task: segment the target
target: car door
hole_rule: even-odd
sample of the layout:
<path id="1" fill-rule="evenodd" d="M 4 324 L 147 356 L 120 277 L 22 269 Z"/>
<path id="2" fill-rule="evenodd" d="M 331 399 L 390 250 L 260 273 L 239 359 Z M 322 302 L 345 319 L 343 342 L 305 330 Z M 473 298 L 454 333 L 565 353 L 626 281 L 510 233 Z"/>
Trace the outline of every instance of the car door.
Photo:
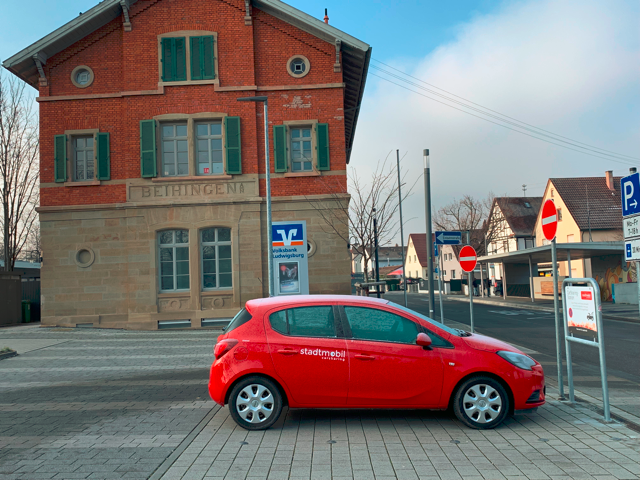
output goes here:
<path id="1" fill-rule="evenodd" d="M 265 329 L 267 336 L 268 346 L 276 372 L 286 385 L 295 406 L 334 407 L 346 405 L 349 372 L 347 356 L 346 341 L 343 337 L 341 324 L 337 324 L 333 305 L 315 305 L 276 309 L 265 316 Z"/>
<path id="2" fill-rule="evenodd" d="M 377 406 L 396 407 L 436 407 L 439 403 L 443 380 L 443 366 L 439 347 L 427 349 L 415 344 L 418 332 L 429 333 L 420 324 L 406 317 L 379 307 L 344 305 L 341 311 L 347 344 L 350 374 L 349 389 L 347 405 L 357 407 Z"/>

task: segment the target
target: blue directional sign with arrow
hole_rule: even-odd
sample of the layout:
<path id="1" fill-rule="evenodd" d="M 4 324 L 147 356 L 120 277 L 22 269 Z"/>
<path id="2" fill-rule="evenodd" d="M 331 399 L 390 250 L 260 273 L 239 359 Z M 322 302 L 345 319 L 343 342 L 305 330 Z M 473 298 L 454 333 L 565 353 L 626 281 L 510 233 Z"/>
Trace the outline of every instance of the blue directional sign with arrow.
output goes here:
<path id="1" fill-rule="evenodd" d="M 436 231 L 435 236 L 436 244 L 443 245 L 458 245 L 462 243 L 462 232 L 440 232 Z"/>
<path id="2" fill-rule="evenodd" d="M 640 213 L 640 173 L 634 173 L 621 179 L 622 212 L 623 217 L 634 215 Z"/>

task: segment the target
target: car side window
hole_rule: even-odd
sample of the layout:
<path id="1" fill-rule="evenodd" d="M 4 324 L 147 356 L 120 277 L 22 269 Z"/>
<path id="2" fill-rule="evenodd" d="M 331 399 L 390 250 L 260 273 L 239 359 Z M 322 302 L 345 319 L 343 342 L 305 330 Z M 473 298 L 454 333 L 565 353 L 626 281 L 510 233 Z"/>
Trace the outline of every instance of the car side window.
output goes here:
<path id="1" fill-rule="evenodd" d="M 422 326 L 423 331 L 431 338 L 432 344 L 431 346 L 434 347 L 449 348 L 453 348 L 453 345 L 449 342 L 443 338 L 427 329 L 423 328 Z"/>
<path id="2" fill-rule="evenodd" d="M 344 310 L 354 339 L 383 341 L 410 344 L 415 344 L 417 336 L 419 332 L 418 325 L 410 320 L 395 314 L 381 310 L 362 307 L 351 307 L 345 306 Z"/>
<path id="3" fill-rule="evenodd" d="M 284 335 L 315 337 L 336 337 L 335 324 L 332 306 L 317 306 L 313 307 L 302 307 L 283 310 L 274 313 L 269 316 L 270 325 L 275 331 Z"/>

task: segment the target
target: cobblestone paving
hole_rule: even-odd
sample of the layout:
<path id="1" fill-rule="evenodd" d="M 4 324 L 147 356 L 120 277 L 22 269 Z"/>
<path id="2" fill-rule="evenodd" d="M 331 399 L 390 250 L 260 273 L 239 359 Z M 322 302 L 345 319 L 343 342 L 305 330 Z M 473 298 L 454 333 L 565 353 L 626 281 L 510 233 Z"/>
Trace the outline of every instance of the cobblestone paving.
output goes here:
<path id="1" fill-rule="evenodd" d="M 10 346 L 12 338 L 22 341 L 64 339 L 65 343 L 39 349 L 0 362 L 0 479 L 147 479 L 214 406 L 206 390 L 208 370 L 212 360 L 212 347 L 219 332 L 204 331 L 138 332 L 68 329 L 23 328 L 0 329 L 0 344 Z"/>
<path id="2" fill-rule="evenodd" d="M 220 409 L 212 419 L 163 476 L 162 480 L 242 479 L 295 480 L 349 479 L 354 480 L 413 480 L 596 479 L 640 479 L 640 445 L 637 433 L 618 423 L 604 424 L 592 410 L 552 401 L 536 413 L 514 417 L 497 429 L 483 432 L 466 428 L 447 413 L 387 411 L 328 411 L 292 410 L 272 428 L 263 432 L 249 432 L 235 425 L 226 408 Z"/>

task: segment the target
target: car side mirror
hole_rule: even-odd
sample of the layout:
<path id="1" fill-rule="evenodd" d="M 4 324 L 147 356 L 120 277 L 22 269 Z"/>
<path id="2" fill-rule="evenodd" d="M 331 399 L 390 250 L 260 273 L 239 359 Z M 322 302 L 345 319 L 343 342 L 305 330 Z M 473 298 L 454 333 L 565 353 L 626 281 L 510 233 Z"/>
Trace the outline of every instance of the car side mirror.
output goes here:
<path id="1" fill-rule="evenodd" d="M 430 337 L 425 333 L 420 332 L 422 333 L 418 333 L 416 341 L 416 344 L 425 348 L 430 348 L 432 341 Z"/>

